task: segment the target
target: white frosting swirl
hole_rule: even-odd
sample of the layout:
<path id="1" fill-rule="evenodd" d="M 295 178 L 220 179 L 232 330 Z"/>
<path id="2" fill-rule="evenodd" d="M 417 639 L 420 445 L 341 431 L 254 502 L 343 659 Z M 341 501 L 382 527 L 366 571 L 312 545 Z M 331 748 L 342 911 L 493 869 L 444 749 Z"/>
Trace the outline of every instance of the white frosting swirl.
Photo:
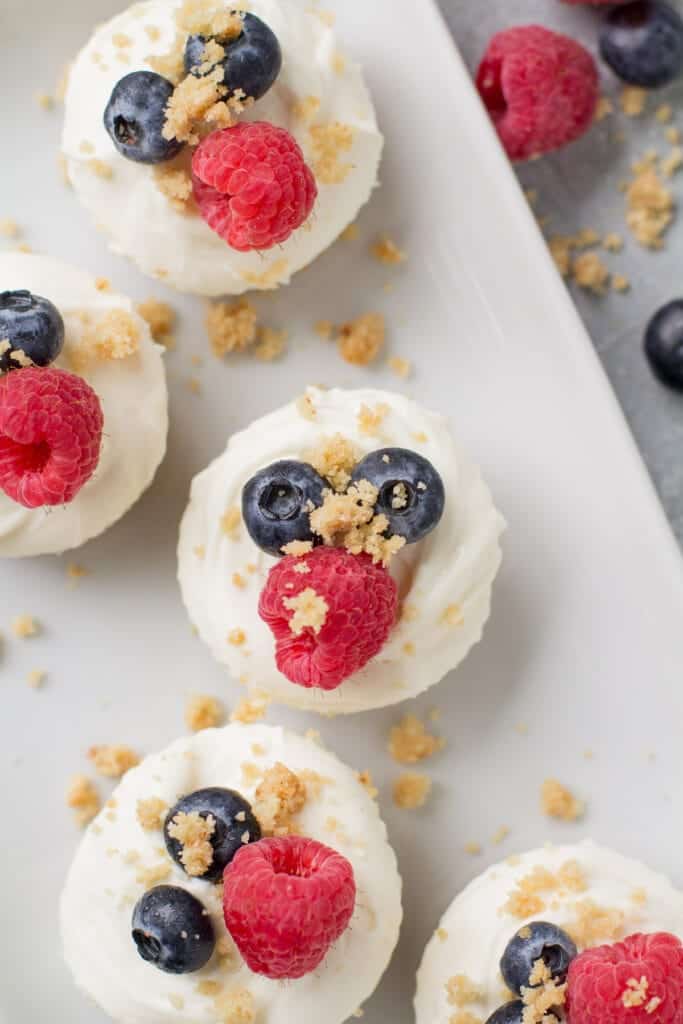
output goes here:
<path id="1" fill-rule="evenodd" d="M 491 588 L 501 561 L 499 540 L 504 524 L 479 473 L 454 442 L 445 418 L 428 412 L 401 395 L 374 390 L 322 390 L 311 388 L 307 393 L 316 415 L 304 419 L 294 402 L 266 416 L 231 438 L 225 452 L 193 481 L 191 499 L 182 522 L 179 547 L 179 579 L 190 618 L 217 659 L 228 666 L 233 676 L 284 703 L 324 713 L 356 712 L 400 702 L 427 689 L 458 664 L 480 638 L 490 610 Z M 280 458 L 298 458 L 317 446 L 323 437 L 338 433 L 350 439 L 363 454 L 384 446 L 411 448 L 429 459 L 442 476 L 446 492 L 446 508 L 439 526 L 419 544 L 407 546 L 392 560 L 391 569 L 398 582 L 404 613 L 378 657 L 332 692 L 302 688 L 288 681 L 275 667 L 273 635 L 257 613 L 258 598 L 274 559 L 257 549 L 242 525 L 233 535 L 227 535 L 220 524 L 227 509 L 240 506 L 242 488 L 254 473 Z M 371 409 L 385 404 L 387 412 L 375 437 L 362 432 L 358 416 L 363 404 Z M 236 647 L 227 636 L 237 628 L 245 633 L 245 642 Z M 247 584 L 241 588 L 230 582 L 236 572 Z M 444 615 L 451 608 L 450 622 Z"/>
<path id="2" fill-rule="evenodd" d="M 108 290 L 98 290 L 91 275 L 41 255 L 0 253 L 0 290 L 27 289 L 50 300 L 59 310 L 65 322 L 65 349 L 54 365 L 73 370 L 68 358 L 71 345 L 77 345 L 83 332 L 82 313 L 101 315 L 112 309 L 124 309 L 135 318 L 140 334 L 138 353 L 121 360 L 93 360 L 81 373 L 98 395 L 104 412 L 104 428 L 100 460 L 94 475 L 68 505 L 27 510 L 0 491 L 0 557 L 19 557 L 59 553 L 79 546 L 106 530 L 133 505 L 150 483 L 165 453 L 168 422 L 167 411 L 167 390 L 161 347 L 153 342 L 146 322 L 134 313 L 131 300 Z"/>
<path id="3" fill-rule="evenodd" d="M 535 850 L 493 866 L 468 885 L 455 899 L 441 920 L 439 928 L 427 945 L 418 973 L 415 1006 L 417 1024 L 448 1024 L 457 1009 L 449 1000 L 446 986 L 449 979 L 459 974 L 465 975 L 481 996 L 461 1008 L 484 1020 L 508 999 L 499 969 L 500 959 L 508 942 L 523 925 L 535 920 L 546 920 L 575 932 L 583 904 L 584 920 L 590 920 L 590 903 L 611 916 L 612 934 L 599 934 L 599 927 L 590 946 L 610 942 L 635 933 L 670 932 L 683 940 L 683 895 L 662 875 L 611 850 L 587 841 L 579 844 Z M 543 909 L 523 918 L 512 915 L 503 908 L 516 884 L 539 867 L 555 876 L 570 862 L 575 862 L 586 888 L 579 892 L 564 885 L 538 894 L 544 903 Z"/>
<path id="4" fill-rule="evenodd" d="M 288 283 L 292 274 L 312 262 L 355 217 L 376 184 L 382 145 L 371 100 L 358 65 L 338 58 L 335 35 L 323 16 L 306 0 L 249 0 L 249 10 L 269 24 L 279 39 L 283 53 L 283 68 L 275 86 L 242 117 L 252 120 L 266 120 L 292 132 L 310 164 L 313 158 L 310 121 L 295 115 L 294 104 L 311 96 L 319 101 L 315 124 L 342 123 L 353 129 L 353 148 L 340 154 L 340 160 L 353 166 L 342 184 L 318 184 L 319 196 L 309 224 L 295 232 L 285 244 L 265 252 L 239 253 L 231 248 L 197 215 L 189 216 L 175 210 L 156 185 L 153 169 L 118 155 L 103 125 L 104 111 L 116 82 L 130 71 L 149 68 L 146 57 L 168 53 L 175 38 L 174 12 L 182 0 L 151 0 L 136 4 L 97 29 L 75 61 L 69 78 L 62 146 L 70 179 L 79 197 L 96 222 L 110 237 L 112 250 L 131 257 L 145 273 L 160 277 L 180 290 L 204 295 L 239 294 L 250 288 L 266 288 Z M 114 171 L 110 179 L 93 172 L 93 160 L 105 161 Z M 113 40 L 120 35 L 132 42 L 121 48 Z M 159 31 L 158 38 L 150 39 L 147 28 Z"/>
<path id="5" fill-rule="evenodd" d="M 216 981 L 227 991 L 246 987 L 252 994 L 259 1024 L 342 1024 L 374 990 L 389 961 L 397 941 L 401 918 L 401 883 L 393 853 L 375 803 L 350 769 L 314 742 L 270 726 L 234 724 L 222 730 L 209 730 L 181 739 L 128 772 L 114 794 L 115 808 L 104 810 L 86 832 L 69 873 L 60 903 L 65 956 L 77 983 L 114 1019 L 129 1024 L 214 1024 L 218 1016 L 212 998 L 197 991 L 198 981 Z M 158 796 L 170 807 L 181 795 L 212 785 L 236 789 L 251 801 L 257 783 L 243 780 L 242 765 L 248 763 L 264 770 L 279 760 L 294 772 L 315 771 L 323 778 L 318 795 L 310 794 L 297 820 L 302 833 L 340 851 L 353 865 L 358 895 L 352 923 L 315 972 L 296 981 L 278 982 L 252 974 L 234 948 L 232 967 L 222 966 L 216 956 L 199 972 L 181 976 L 167 975 L 140 959 L 130 935 L 132 907 L 147 887 L 135 879 L 139 871 L 165 863 L 172 867 L 170 876 L 163 882 L 190 890 L 209 909 L 217 937 L 226 937 L 218 887 L 188 876 L 165 854 L 160 832 L 143 830 L 136 817 L 137 801 Z"/>

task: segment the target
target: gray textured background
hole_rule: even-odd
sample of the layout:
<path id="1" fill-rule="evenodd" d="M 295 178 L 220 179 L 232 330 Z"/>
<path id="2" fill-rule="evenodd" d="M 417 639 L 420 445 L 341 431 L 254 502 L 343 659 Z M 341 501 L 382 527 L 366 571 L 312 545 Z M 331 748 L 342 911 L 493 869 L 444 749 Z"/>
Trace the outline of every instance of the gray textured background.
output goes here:
<path id="1" fill-rule="evenodd" d="M 652 312 L 664 302 L 683 294 L 683 170 L 671 185 L 682 209 L 666 237 L 666 248 L 657 254 L 642 249 L 629 237 L 624 220 L 624 200 L 617 183 L 628 175 L 629 164 L 651 146 L 665 155 L 671 148 L 653 112 L 664 101 L 674 107 L 674 123 L 683 131 L 683 82 L 653 94 L 648 110 L 639 119 L 628 118 L 619 111 L 618 101 L 621 85 L 601 62 L 602 92 L 612 98 L 617 112 L 592 128 L 586 137 L 558 153 L 517 169 L 523 185 L 538 191 L 538 213 L 549 217 L 546 233 L 574 233 L 582 227 L 592 227 L 601 232 L 617 231 L 627 240 L 623 252 L 603 254 L 610 267 L 629 276 L 633 289 L 625 295 L 593 296 L 571 286 L 577 305 L 616 390 L 679 539 L 683 545 L 683 396 L 666 390 L 653 379 L 641 350 L 643 329 Z M 583 42 L 593 53 L 597 53 L 597 31 L 604 13 L 597 8 L 572 7 L 556 0 L 440 0 L 441 6 L 469 67 L 474 71 L 491 35 L 504 27 L 535 22 L 566 32 Z M 577 395 L 577 412 L 580 416 L 581 395 Z"/>

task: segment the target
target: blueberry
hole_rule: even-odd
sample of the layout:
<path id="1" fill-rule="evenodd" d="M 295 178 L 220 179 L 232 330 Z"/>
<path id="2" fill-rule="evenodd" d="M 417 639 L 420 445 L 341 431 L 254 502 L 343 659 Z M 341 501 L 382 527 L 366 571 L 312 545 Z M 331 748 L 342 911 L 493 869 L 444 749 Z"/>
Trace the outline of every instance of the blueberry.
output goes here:
<path id="1" fill-rule="evenodd" d="M 646 329 L 644 344 L 646 355 L 653 371 L 660 381 L 677 390 L 683 391 L 683 299 L 679 299 L 666 304 L 654 315 Z"/>
<path id="2" fill-rule="evenodd" d="M 156 164 L 172 159 L 182 148 L 182 142 L 164 139 L 162 132 L 164 126 L 166 106 L 174 90 L 172 83 L 160 75 L 150 71 L 136 71 L 125 76 L 115 85 L 104 113 L 104 125 L 119 153 L 130 160 L 146 164 Z"/>
<path id="3" fill-rule="evenodd" d="M 516 1000 L 506 1003 L 497 1010 L 487 1019 L 486 1024 L 523 1024 L 524 1003 L 520 1000 Z"/>
<path id="4" fill-rule="evenodd" d="M 59 356 L 64 344 L 64 324 L 61 314 L 51 302 L 26 290 L 0 292 L 0 342 L 8 340 L 10 347 L 0 354 L 0 371 L 6 371 L 20 367 L 22 363 L 13 358 L 13 352 L 22 352 L 35 366 L 46 367 Z"/>
<path id="5" fill-rule="evenodd" d="M 244 96 L 258 100 L 269 90 L 279 75 L 282 64 L 282 54 L 278 39 L 267 24 L 254 15 L 246 12 L 242 17 L 242 35 L 223 45 L 226 55 L 222 63 L 225 71 L 224 83 L 232 93 L 242 89 Z M 199 35 L 190 35 L 187 41 L 184 58 L 186 72 L 199 76 L 207 37 Z"/>
<path id="6" fill-rule="evenodd" d="M 319 507 L 323 501 L 323 491 L 330 486 L 309 464 L 293 460 L 281 460 L 262 470 L 249 480 L 242 492 L 242 513 L 247 530 L 256 544 L 265 551 L 276 556 L 282 555 L 282 547 L 293 541 L 316 541 L 310 526 L 309 515 L 313 507 Z"/>
<path id="7" fill-rule="evenodd" d="M 153 888 L 144 894 L 134 908 L 132 919 L 132 937 L 142 958 L 167 973 L 182 974 L 194 972 L 203 967 L 212 956 L 215 944 L 215 936 L 210 916 L 199 900 L 186 890 L 175 886 L 162 885 Z"/>
<path id="8" fill-rule="evenodd" d="M 549 969 L 553 980 L 559 983 L 565 982 L 570 963 L 577 956 L 577 949 L 571 938 L 561 928 L 546 922 L 534 922 L 520 929 L 511 940 L 505 950 L 500 963 L 500 968 L 505 982 L 512 991 L 521 994 L 522 987 L 528 987 L 535 963 L 541 959 Z"/>
<path id="9" fill-rule="evenodd" d="M 200 877 L 208 881 L 220 881 L 226 866 L 230 863 L 237 852 L 246 842 L 245 837 L 248 832 L 248 842 L 258 841 L 261 837 L 260 826 L 252 811 L 251 805 L 237 792 L 225 788 L 211 787 L 196 791 L 180 799 L 168 813 L 164 825 L 164 839 L 170 856 L 179 866 L 184 867 L 180 858 L 183 848 L 181 843 L 168 834 L 168 827 L 178 813 L 198 813 L 203 819 L 210 815 L 215 819 L 215 830 L 209 841 L 213 849 L 213 859 L 209 869 Z"/>
<path id="10" fill-rule="evenodd" d="M 603 58 L 619 78 L 631 84 L 648 88 L 663 86 L 677 77 L 683 70 L 683 20 L 673 7 L 660 0 L 639 0 L 613 10 L 607 18 L 600 35 L 600 51 Z"/>
<path id="11" fill-rule="evenodd" d="M 376 511 L 385 515 L 389 522 L 388 535 L 396 535 L 404 537 L 407 543 L 415 543 L 434 529 L 442 518 L 445 502 L 445 491 L 441 477 L 432 464 L 419 454 L 402 448 L 386 448 L 372 452 L 357 465 L 352 475 L 352 482 L 366 480 L 379 489 Z"/>

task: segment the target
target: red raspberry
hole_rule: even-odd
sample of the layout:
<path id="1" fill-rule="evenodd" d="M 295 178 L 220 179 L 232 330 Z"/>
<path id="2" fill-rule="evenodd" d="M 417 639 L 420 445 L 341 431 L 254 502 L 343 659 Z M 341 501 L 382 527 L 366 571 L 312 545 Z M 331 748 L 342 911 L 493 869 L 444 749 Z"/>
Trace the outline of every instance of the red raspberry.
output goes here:
<path id="1" fill-rule="evenodd" d="M 315 970 L 346 929 L 354 911 L 356 888 L 352 865 L 342 855 L 314 840 L 293 835 L 282 838 L 270 838 L 242 847 L 226 868 L 224 874 L 223 907 L 226 926 L 251 971 L 273 979 L 297 979 Z"/>
<path id="2" fill-rule="evenodd" d="M 320 547 L 301 557 L 288 556 L 280 560 L 271 570 L 259 601 L 259 615 L 269 626 L 276 640 L 276 661 L 278 669 L 292 682 L 307 688 L 335 689 L 347 678 L 357 672 L 381 650 L 396 619 L 398 596 L 396 583 L 386 569 L 373 563 L 368 555 L 353 555 L 344 549 Z M 322 598 L 327 606 L 322 624 L 299 627 L 295 633 L 290 626 L 297 608 L 288 606 L 292 600 L 307 590 L 313 591 L 311 598 Z M 309 572 L 296 571 L 304 564 Z"/>
<path id="3" fill-rule="evenodd" d="M 195 151 L 192 162 L 194 196 L 204 219 L 231 247 L 239 251 L 265 250 L 284 242 L 304 223 L 312 211 L 317 195 L 315 179 L 297 143 L 289 132 L 265 122 L 241 122 L 235 126 L 214 132 L 203 140 Z"/>
<path id="4" fill-rule="evenodd" d="M 103 420 L 102 409 L 97 395 L 85 380 L 63 369 L 33 367 L 13 371 L 0 378 L 0 488 L 13 500 L 28 508 L 59 505 L 70 502 L 95 471 L 99 460 Z"/>
<path id="5" fill-rule="evenodd" d="M 477 72 L 477 86 L 507 153 L 512 160 L 525 160 L 560 147 L 576 139 L 588 129 L 592 122 L 598 98 L 598 71 L 593 57 L 578 42 L 537 25 L 509 29 L 496 34 L 491 41 Z"/>
<path id="6" fill-rule="evenodd" d="M 683 947 L 678 938 L 671 934 L 659 933 L 650 935 L 636 934 L 619 943 L 588 949 L 577 957 L 569 967 L 567 997 L 568 1021 L 572 1024 L 683 1024 Z"/>

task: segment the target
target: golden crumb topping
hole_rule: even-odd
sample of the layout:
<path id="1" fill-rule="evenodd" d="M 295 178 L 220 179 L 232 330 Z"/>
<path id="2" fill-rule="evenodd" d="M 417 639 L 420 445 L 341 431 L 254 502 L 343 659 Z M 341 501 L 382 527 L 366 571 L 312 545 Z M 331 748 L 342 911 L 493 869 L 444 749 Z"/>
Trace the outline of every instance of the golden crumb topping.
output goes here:
<path id="1" fill-rule="evenodd" d="M 273 263 L 264 270 L 259 272 L 250 270 L 241 271 L 239 276 L 249 285 L 255 288 L 266 290 L 272 290 L 278 287 L 284 280 L 286 276 L 289 264 L 287 258 L 281 258 Z"/>
<path id="2" fill-rule="evenodd" d="M 358 773 L 357 776 L 359 782 L 365 789 L 372 799 L 376 799 L 379 794 L 379 792 L 373 781 L 372 776 L 369 770 L 365 770 Z"/>
<path id="3" fill-rule="evenodd" d="M 475 1015 L 466 1010 L 458 1010 L 449 1019 L 448 1024 L 483 1024 L 482 1018 Z"/>
<path id="4" fill-rule="evenodd" d="M 20 233 L 20 228 L 17 222 L 11 218 L 2 218 L 0 221 L 0 236 L 9 239 L 15 239 L 19 237 Z"/>
<path id="5" fill-rule="evenodd" d="M 188 168 L 176 162 L 169 162 L 154 166 L 153 172 L 154 181 L 159 191 L 168 199 L 170 204 L 178 213 L 185 214 L 194 211 L 193 187 L 191 174 Z"/>
<path id="6" fill-rule="evenodd" d="M 430 733 L 424 723 L 414 715 L 406 714 L 398 724 L 391 729 L 389 741 L 389 752 L 393 759 L 399 763 L 406 764 L 415 764 L 430 757 L 445 748 L 445 740 Z"/>
<path id="7" fill-rule="evenodd" d="M 303 808 L 306 802 L 307 794 L 306 786 L 300 777 L 279 761 L 264 772 L 262 780 L 256 789 L 253 810 L 265 834 L 280 836 L 291 834 L 297 830 L 292 820 Z"/>
<path id="8" fill-rule="evenodd" d="M 238 627 L 229 631 L 227 639 L 229 644 L 236 647 L 240 647 L 245 644 L 247 639 L 245 631 Z"/>
<path id="9" fill-rule="evenodd" d="M 522 1018 L 523 1024 L 554 1024 L 557 1018 L 551 1011 L 565 1005 L 567 983 L 559 984 L 553 980 L 549 966 L 540 958 L 535 963 L 529 979 L 530 987 L 522 986 L 522 999 L 524 1006 Z"/>
<path id="10" fill-rule="evenodd" d="M 371 254 L 377 261 L 385 265 L 397 265 L 407 261 L 407 253 L 398 246 L 392 239 L 385 235 L 374 242 L 371 248 Z"/>
<path id="11" fill-rule="evenodd" d="M 112 166 L 105 161 L 97 158 L 92 158 L 86 162 L 86 165 L 95 176 L 105 180 L 109 180 L 113 178 L 114 172 Z"/>
<path id="12" fill-rule="evenodd" d="M 296 540 L 283 545 L 281 549 L 284 554 L 294 557 L 299 557 L 310 553 L 313 549 L 313 543 L 310 541 L 304 541 Z M 310 572 L 309 566 L 302 562 L 294 567 L 294 571 L 301 573 L 305 573 Z"/>
<path id="13" fill-rule="evenodd" d="M 443 611 L 440 617 L 440 621 L 444 624 L 449 626 L 456 627 L 462 625 L 464 621 L 464 617 L 461 607 L 456 603 L 450 603 Z"/>
<path id="14" fill-rule="evenodd" d="M 304 394 L 297 399 L 295 403 L 296 410 L 303 419 L 310 421 L 315 421 L 317 415 L 317 411 L 312 399 L 308 394 Z"/>
<path id="15" fill-rule="evenodd" d="M 412 772 L 407 772 L 400 775 L 395 781 L 393 787 L 393 799 L 396 806 L 402 809 L 416 809 L 425 805 L 432 789 L 432 782 L 428 775 Z"/>
<path id="16" fill-rule="evenodd" d="M 197 694 L 192 696 L 187 703 L 185 710 L 185 720 L 188 727 L 192 732 L 196 732 L 216 727 L 222 723 L 224 716 L 224 710 L 220 700 L 210 695 Z"/>
<path id="17" fill-rule="evenodd" d="M 335 185 L 343 183 L 354 168 L 353 164 L 343 159 L 343 155 L 353 149 L 354 129 L 350 125 L 335 121 L 311 126 L 309 130 L 313 160 L 312 168 L 318 181 L 325 185 Z"/>
<path id="18" fill-rule="evenodd" d="M 413 364 L 409 359 L 398 356 L 392 356 L 387 360 L 387 364 L 390 370 L 399 378 L 406 379 L 413 373 Z"/>
<path id="19" fill-rule="evenodd" d="M 264 326 L 259 326 L 257 333 L 257 339 L 253 351 L 255 358 L 262 362 L 271 362 L 277 359 L 285 352 L 288 335 L 286 330 L 276 330 L 272 328 Z"/>
<path id="20" fill-rule="evenodd" d="M 675 208 L 675 200 L 673 194 L 663 183 L 654 165 L 657 156 L 647 156 L 634 166 L 634 176 L 626 191 L 627 210 L 626 222 L 634 237 L 644 248 L 661 249 L 663 245 L 663 236 L 673 219 Z"/>
<path id="21" fill-rule="evenodd" d="M 579 254 L 573 261 L 571 269 L 572 278 L 578 286 L 597 295 L 605 295 L 610 281 L 610 272 L 598 253 L 594 251 Z"/>
<path id="22" fill-rule="evenodd" d="M 624 936 L 624 915 L 621 910 L 601 906 L 592 900 L 587 899 L 578 902 L 573 906 L 574 920 L 565 928 L 579 948 L 583 949 L 607 942 L 617 941 Z"/>
<path id="23" fill-rule="evenodd" d="M 139 823 L 143 829 L 152 831 L 161 829 L 168 806 L 163 800 L 157 797 L 151 797 L 144 799 L 138 799 L 136 807 L 136 816 Z"/>
<path id="24" fill-rule="evenodd" d="M 176 318 L 175 311 L 169 304 L 154 297 L 151 297 L 136 305 L 136 311 L 147 323 L 153 338 L 157 342 L 163 344 L 172 332 Z"/>
<path id="25" fill-rule="evenodd" d="M 24 639 L 38 635 L 40 631 L 40 625 L 34 617 L 26 614 L 22 614 L 14 618 L 11 623 L 11 629 L 13 633 L 17 638 Z"/>
<path id="26" fill-rule="evenodd" d="M 257 311 L 247 299 L 242 298 L 233 303 L 218 302 L 210 305 L 206 317 L 206 327 L 212 351 L 219 359 L 232 352 L 243 352 L 257 340 Z"/>
<path id="27" fill-rule="evenodd" d="M 249 697 L 242 698 L 232 712 L 230 716 L 230 722 L 240 722 L 246 724 L 251 724 L 262 720 L 266 715 L 270 701 L 268 694 L 258 695 L 254 694 Z"/>
<path id="28" fill-rule="evenodd" d="M 346 489 L 350 481 L 352 472 L 360 457 L 360 453 L 354 444 L 340 433 L 321 438 L 317 447 L 304 453 L 303 457 L 304 461 L 309 463 L 316 471 L 330 483 L 335 491 L 342 492 Z"/>
<path id="29" fill-rule="evenodd" d="M 185 813 L 179 811 L 167 826 L 168 835 L 181 845 L 180 859 L 187 874 L 192 877 L 199 877 L 205 874 L 213 862 L 213 849 L 210 839 L 214 835 L 216 824 L 215 818 L 209 814 L 205 817 L 196 812 Z"/>
<path id="30" fill-rule="evenodd" d="M 446 988 L 448 1003 L 453 1006 L 462 1007 L 477 1001 L 482 998 L 482 993 L 476 984 L 466 974 L 456 974 L 448 979 L 446 983 Z"/>
<path id="31" fill-rule="evenodd" d="M 319 97 L 312 95 L 297 98 L 292 105 L 292 115 L 296 120 L 306 122 L 312 122 L 315 118 L 320 108 L 321 102 Z"/>
<path id="32" fill-rule="evenodd" d="M 373 409 L 363 403 L 357 415 L 358 426 L 359 431 L 362 435 L 374 437 L 378 436 L 381 427 L 386 417 L 390 411 L 390 407 L 385 403 L 378 403 Z"/>
<path id="33" fill-rule="evenodd" d="M 218 994 L 214 999 L 214 1007 L 219 1016 L 218 1019 L 221 1024 L 255 1024 L 256 1018 L 256 1012 L 254 998 L 247 988 L 239 988 Z"/>
<path id="34" fill-rule="evenodd" d="M 623 113 L 630 117 L 635 117 L 639 116 L 644 112 L 649 96 L 648 90 L 637 86 L 624 86 L 620 96 L 620 103 Z"/>
<path id="35" fill-rule="evenodd" d="M 175 12 L 175 21 L 179 29 L 187 34 L 201 34 L 213 37 L 225 42 L 238 38 L 242 32 L 242 20 L 235 11 L 239 5 L 231 4 L 230 9 L 226 10 L 224 5 L 216 0 L 184 0 Z"/>
<path id="36" fill-rule="evenodd" d="M 238 506 L 234 505 L 229 507 L 221 518 L 220 523 L 221 532 L 234 541 L 238 539 L 241 522 L 241 513 Z"/>
<path id="37" fill-rule="evenodd" d="M 356 319 L 346 323 L 340 327 L 338 344 L 341 356 L 347 362 L 353 365 L 363 366 L 372 363 L 378 356 L 384 344 L 386 331 L 384 318 L 382 314 L 373 312 L 361 315 Z"/>
<path id="38" fill-rule="evenodd" d="M 81 320 L 83 330 L 81 339 L 68 355 L 75 370 L 86 368 L 92 358 L 106 361 L 123 360 L 138 353 L 141 336 L 139 322 L 133 314 L 124 309 L 115 308 L 98 317 L 94 317 L 84 311 Z"/>
<path id="39" fill-rule="evenodd" d="M 35 669 L 28 672 L 27 681 L 28 685 L 33 689 L 40 689 L 44 684 L 47 678 L 47 671 L 40 669 Z"/>
<path id="40" fill-rule="evenodd" d="M 557 780 L 552 778 L 544 781 L 541 788 L 541 805 L 543 813 L 550 817 L 569 822 L 576 821 L 584 815 L 585 805 L 574 796 L 569 789 L 564 786 Z"/>
<path id="41" fill-rule="evenodd" d="M 405 538 L 394 536 L 387 538 L 385 534 L 389 525 L 387 517 L 382 513 L 376 514 L 375 508 L 378 496 L 378 489 L 365 480 L 360 480 L 341 494 L 326 489 L 323 493 L 323 504 L 310 513 L 311 528 L 327 545 L 341 546 L 353 554 L 369 553 L 375 563 L 382 562 L 385 566 L 405 544 Z"/>
<path id="42" fill-rule="evenodd" d="M 558 893 L 563 896 L 569 893 L 580 893 L 586 890 L 586 883 L 583 871 L 577 861 L 571 860 L 561 866 L 556 874 L 539 865 L 533 868 L 529 873 L 518 880 L 502 910 L 518 918 L 524 918 L 534 916 L 546 909 L 546 901 L 540 894 Z"/>
<path id="43" fill-rule="evenodd" d="M 234 122 L 229 106 L 223 102 L 229 92 L 223 82 L 225 72 L 223 66 L 218 66 L 200 78 L 190 74 L 181 80 L 176 86 L 167 106 L 165 123 L 162 132 L 165 139 L 195 144 L 199 143 L 202 130 L 208 125 L 221 128 L 228 127 Z"/>
<path id="44" fill-rule="evenodd" d="M 101 804 L 97 790 L 93 782 L 84 775 L 76 775 L 71 782 L 67 794 L 67 806 L 74 810 L 77 824 L 84 827 L 98 814 Z"/>
<path id="45" fill-rule="evenodd" d="M 166 880 L 169 876 L 171 872 L 171 866 L 169 862 L 163 862 L 158 864 L 146 867 L 140 867 L 136 873 L 136 882 L 142 885 L 146 888 L 150 888 Z"/>
<path id="46" fill-rule="evenodd" d="M 329 606 L 326 600 L 312 588 L 308 587 L 292 598 L 283 597 L 283 604 L 285 608 L 294 612 L 289 621 L 289 628 L 294 635 L 299 636 L 307 629 L 312 629 L 315 634 L 319 634 L 326 621 Z"/>
<path id="47" fill-rule="evenodd" d="M 112 778 L 120 778 L 129 770 L 138 764 L 140 759 L 136 753 L 127 745 L 94 745 L 87 751 L 87 757 L 92 761 L 95 771 L 102 776 Z"/>

